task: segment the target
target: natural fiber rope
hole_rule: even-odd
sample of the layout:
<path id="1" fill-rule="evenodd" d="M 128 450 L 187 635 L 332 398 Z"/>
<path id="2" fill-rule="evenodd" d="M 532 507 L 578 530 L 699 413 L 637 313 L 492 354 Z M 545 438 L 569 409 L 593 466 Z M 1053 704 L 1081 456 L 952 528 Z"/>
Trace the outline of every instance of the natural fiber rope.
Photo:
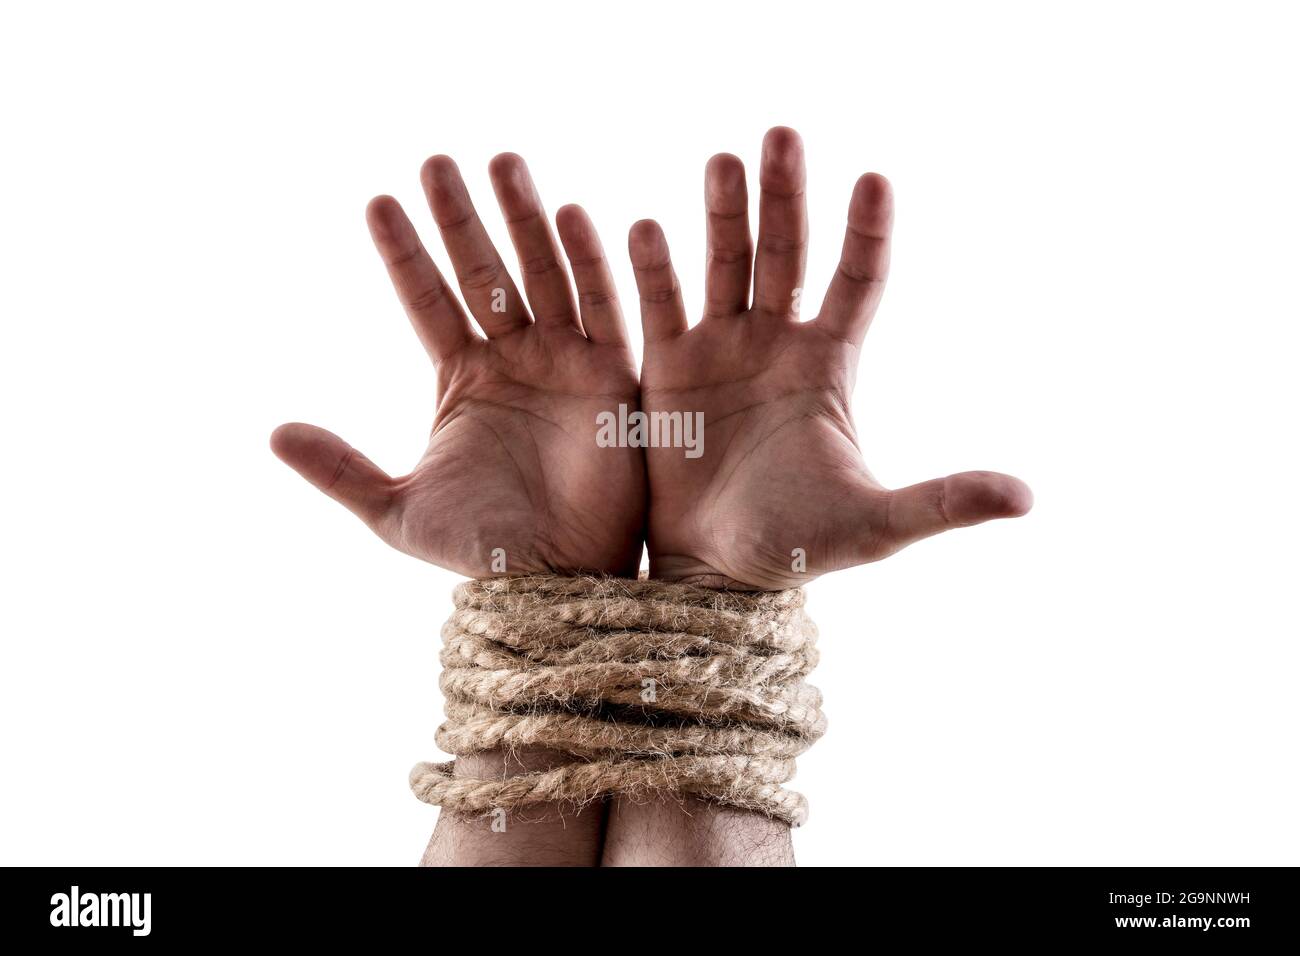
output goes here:
<path id="1" fill-rule="evenodd" d="M 461 757 L 496 748 L 546 747 L 572 755 L 572 763 L 497 780 L 454 776 L 454 763 L 421 763 L 411 771 L 411 788 L 419 799 L 457 812 L 479 813 L 556 801 L 584 803 L 609 795 L 673 791 L 771 815 L 797 827 L 808 814 L 803 796 L 779 786 L 795 774 L 795 758 L 821 736 L 826 726 L 819 693 L 803 680 L 817 663 L 816 629 L 804 612 L 802 590 L 745 594 L 648 580 L 537 575 L 466 582 L 455 588 L 455 612 L 443 627 L 442 681 L 447 720 L 436 733 L 439 748 Z"/>

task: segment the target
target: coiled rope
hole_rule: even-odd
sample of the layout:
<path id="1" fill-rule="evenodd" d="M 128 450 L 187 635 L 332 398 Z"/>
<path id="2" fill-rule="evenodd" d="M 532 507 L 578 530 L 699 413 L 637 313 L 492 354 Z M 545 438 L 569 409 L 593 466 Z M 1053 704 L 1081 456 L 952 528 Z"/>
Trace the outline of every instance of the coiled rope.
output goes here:
<path id="1" fill-rule="evenodd" d="M 805 799 L 781 786 L 794 776 L 796 758 L 825 732 L 820 693 L 804 680 L 817 662 L 816 629 L 803 610 L 803 591 L 747 593 L 647 580 L 542 575 L 464 582 L 454 590 L 455 611 L 443 627 L 442 676 L 446 720 L 436 733 L 439 748 L 461 757 L 496 748 L 546 747 L 571 755 L 571 763 L 497 780 L 454 776 L 454 763 L 420 763 L 411 771 L 411 789 L 420 800 L 465 814 L 509 810 L 557 800 L 583 804 L 609 795 L 672 791 L 764 813 L 798 827 L 808 815 Z"/>

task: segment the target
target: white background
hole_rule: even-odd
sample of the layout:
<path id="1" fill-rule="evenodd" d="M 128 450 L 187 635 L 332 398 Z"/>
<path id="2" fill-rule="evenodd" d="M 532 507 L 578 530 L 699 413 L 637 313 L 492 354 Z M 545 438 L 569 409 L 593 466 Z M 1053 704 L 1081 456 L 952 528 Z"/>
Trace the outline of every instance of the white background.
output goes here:
<path id="1" fill-rule="evenodd" d="M 800 762 L 813 816 L 794 839 L 802 864 L 1297 864 L 1296 373 L 1300 216 L 1296 34 L 1281 5 L 664 3 L 635 4 L 273 4 L 10 5 L 0 26 L 3 466 L 0 862 L 40 864 L 414 864 L 435 818 L 405 787 L 410 764 L 435 756 L 437 637 L 454 576 L 394 552 L 270 455 L 266 437 L 280 421 L 306 420 L 335 430 L 395 474 L 416 462 L 432 416 L 433 378 L 363 228 L 365 201 L 383 191 L 404 201 L 444 265 L 416 178 L 426 155 L 453 154 L 505 250 L 484 166 L 501 149 L 526 156 L 549 208 L 582 201 L 600 228 L 635 323 L 635 291 L 622 249 L 632 221 L 652 215 L 665 225 L 692 311 L 702 302 L 702 165 L 713 151 L 736 151 L 754 170 L 762 132 L 778 122 L 801 130 L 809 153 L 812 302 L 832 273 L 853 179 L 867 169 L 890 175 L 899 198 L 893 280 L 864 352 L 855 411 L 869 465 L 891 487 L 974 467 L 1013 472 L 1034 487 L 1038 504 L 1028 518 L 954 533 L 811 586 L 831 733 Z"/>

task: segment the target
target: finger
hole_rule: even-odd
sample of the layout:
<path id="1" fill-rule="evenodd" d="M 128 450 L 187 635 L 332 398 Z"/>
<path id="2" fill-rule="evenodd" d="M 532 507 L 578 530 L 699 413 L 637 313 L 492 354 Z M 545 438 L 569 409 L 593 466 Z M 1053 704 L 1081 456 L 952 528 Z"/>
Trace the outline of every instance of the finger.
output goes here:
<path id="1" fill-rule="evenodd" d="M 747 187 L 744 167 L 741 159 L 729 154 L 717 154 L 706 165 L 705 194 L 707 221 L 707 251 L 704 317 L 736 315 L 748 309 L 754 252 L 749 228 Z"/>
<path id="2" fill-rule="evenodd" d="M 474 334 L 459 303 L 455 299 L 397 201 L 390 196 L 379 196 L 369 203 L 366 215 L 372 238 L 385 264 L 396 291 L 417 334 L 431 358 L 436 362 L 441 361 L 473 339 Z"/>
<path id="3" fill-rule="evenodd" d="M 926 537 L 956 528 L 972 526 L 993 519 L 1021 516 L 1030 510 L 1033 500 L 1030 488 L 1018 479 L 1004 474 L 977 471 L 962 473 L 921 483 L 889 493 L 885 534 L 891 549 L 900 548 Z"/>
<path id="4" fill-rule="evenodd" d="M 307 424 L 292 423 L 281 425 L 271 435 L 271 447 L 275 454 L 312 484 L 346 507 L 372 527 L 388 512 L 393 496 L 393 480 L 372 462 L 335 435 L 323 429 Z"/>
<path id="5" fill-rule="evenodd" d="M 582 208 L 576 205 L 566 205 L 556 212 L 557 229 L 572 270 L 577 289 L 582 325 L 592 342 L 629 346 L 628 339 L 614 281 L 593 223 Z"/>
<path id="6" fill-rule="evenodd" d="M 629 233 L 629 254 L 632 262 L 640 297 L 644 341 L 648 343 L 667 339 L 686 331 L 688 326 L 680 289 L 670 258 L 666 240 L 659 225 L 652 220 L 641 220 L 634 224 Z"/>
<path id="7" fill-rule="evenodd" d="M 471 313 L 489 338 L 498 337 L 532 325 L 522 297 L 476 212 L 458 168 L 450 157 L 440 155 L 429 158 L 421 169 L 421 181 L 432 213 L 457 276 L 459 286 Z"/>
<path id="8" fill-rule="evenodd" d="M 582 330 L 567 272 L 559 259 L 559 250 L 532 179 L 522 158 L 512 152 L 495 156 L 489 166 L 489 173 L 519 260 L 526 294 L 539 327 Z"/>
<path id="9" fill-rule="evenodd" d="M 825 297 L 817 321 L 837 336 L 859 344 L 863 340 L 883 294 L 889 266 L 893 208 L 892 192 L 888 181 L 878 174 L 868 173 L 859 178 L 855 186 L 849 208 L 846 233 L 839 265 Z"/>
<path id="10" fill-rule="evenodd" d="M 794 315 L 797 310 L 796 293 L 803 281 L 807 244 L 807 215 L 805 197 L 805 169 L 802 143 L 795 130 L 777 126 L 765 135 L 760 171 L 759 227 L 754 272 L 754 305 L 757 310 L 780 315 Z"/>

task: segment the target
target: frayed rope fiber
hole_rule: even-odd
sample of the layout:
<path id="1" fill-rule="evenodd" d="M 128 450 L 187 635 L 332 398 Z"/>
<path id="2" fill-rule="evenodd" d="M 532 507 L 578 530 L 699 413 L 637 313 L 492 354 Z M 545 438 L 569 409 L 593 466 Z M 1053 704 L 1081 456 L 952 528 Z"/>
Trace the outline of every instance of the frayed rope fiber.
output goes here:
<path id="1" fill-rule="evenodd" d="M 804 612 L 802 590 L 754 593 L 726 591 L 649 580 L 539 575 L 464 582 L 454 590 L 455 611 L 443 627 L 442 686 L 447 718 L 435 737 L 440 749 L 461 757 L 496 748 L 544 747 L 568 753 L 573 761 L 551 769 L 500 779 L 476 779 L 453 775 L 455 763 L 419 763 L 410 774 L 411 789 L 420 800 L 465 814 L 509 810 L 552 801 L 584 803 L 614 794 L 637 796 L 668 790 L 767 814 L 798 827 L 808 816 L 805 798 L 780 786 L 795 775 L 795 759 L 825 732 L 820 693 L 804 680 L 817 663 L 816 628 Z"/>

